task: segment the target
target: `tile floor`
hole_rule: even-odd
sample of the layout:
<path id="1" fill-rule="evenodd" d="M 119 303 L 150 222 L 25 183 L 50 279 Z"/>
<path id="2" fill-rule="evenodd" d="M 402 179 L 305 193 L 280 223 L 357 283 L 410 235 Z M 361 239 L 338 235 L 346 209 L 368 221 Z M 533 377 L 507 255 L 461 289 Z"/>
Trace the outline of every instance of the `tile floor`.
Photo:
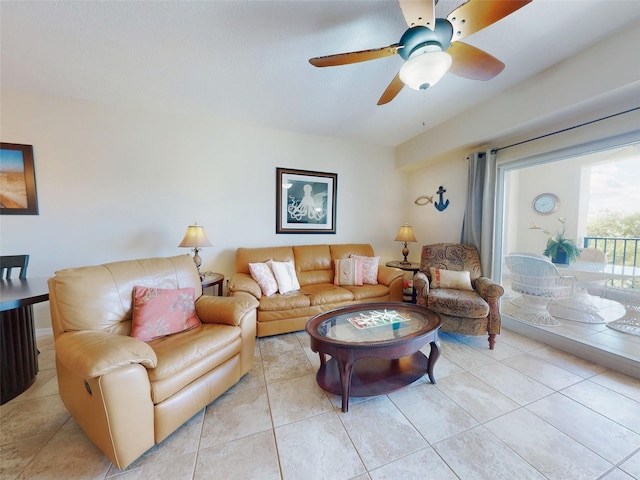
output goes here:
<path id="1" fill-rule="evenodd" d="M 423 379 L 395 393 L 368 399 L 352 399 L 349 413 L 340 412 L 340 399 L 319 389 L 314 379 L 319 360 L 311 351 L 304 331 L 257 340 L 255 367 L 239 383 L 122 472 L 113 466 L 88 440 L 64 408 L 58 396 L 52 338 L 39 339 L 41 370 L 33 387 L 0 408 L 0 479 L 15 479 L 273 479 L 372 479 L 599 479 L 616 480 L 640 478 L 640 381 L 565 353 L 505 329 L 494 351 L 487 350 L 485 338 L 442 334 L 442 354 L 436 366 L 436 386 Z"/>

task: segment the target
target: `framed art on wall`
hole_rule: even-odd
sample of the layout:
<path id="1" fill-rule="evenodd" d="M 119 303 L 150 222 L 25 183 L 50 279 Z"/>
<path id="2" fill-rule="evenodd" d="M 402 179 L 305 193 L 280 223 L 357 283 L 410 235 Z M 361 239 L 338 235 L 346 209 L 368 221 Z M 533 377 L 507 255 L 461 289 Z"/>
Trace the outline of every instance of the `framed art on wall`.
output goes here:
<path id="1" fill-rule="evenodd" d="M 33 150 L 33 145 L 28 145 L 5 143 L 1 143 L 0 150 L 0 214 L 11 215 L 37 215 L 38 211 Z"/>
<path id="2" fill-rule="evenodd" d="M 336 233 L 336 214 L 337 174 L 281 168 L 276 168 L 276 233 Z"/>

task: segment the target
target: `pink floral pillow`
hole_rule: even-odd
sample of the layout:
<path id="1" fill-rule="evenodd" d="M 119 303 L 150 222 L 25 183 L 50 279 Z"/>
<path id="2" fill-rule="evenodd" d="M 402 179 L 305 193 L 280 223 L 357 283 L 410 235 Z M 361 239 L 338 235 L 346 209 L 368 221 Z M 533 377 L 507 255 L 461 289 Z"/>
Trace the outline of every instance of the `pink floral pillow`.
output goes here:
<path id="1" fill-rule="evenodd" d="M 259 285 L 262 291 L 263 295 L 268 296 L 278 292 L 278 285 L 276 279 L 270 266 L 268 263 L 249 263 L 249 269 L 252 277 Z"/>
<path id="2" fill-rule="evenodd" d="M 338 285 L 363 286 L 363 274 L 362 261 L 360 258 L 352 257 L 353 258 L 339 259 L 334 260 L 335 266 L 334 285 L 340 286 Z"/>
<path id="3" fill-rule="evenodd" d="M 374 257 L 370 257 L 354 255 L 353 254 L 352 258 L 358 258 L 362 259 L 363 271 L 363 284 L 378 284 L 377 277 L 378 279 L 379 256 Z"/>
<path id="4" fill-rule="evenodd" d="M 161 337 L 198 327 L 202 324 L 195 312 L 194 296 L 195 292 L 193 287 L 178 289 L 166 289 L 134 286 L 133 293 L 133 318 L 131 336 L 146 342 Z"/>

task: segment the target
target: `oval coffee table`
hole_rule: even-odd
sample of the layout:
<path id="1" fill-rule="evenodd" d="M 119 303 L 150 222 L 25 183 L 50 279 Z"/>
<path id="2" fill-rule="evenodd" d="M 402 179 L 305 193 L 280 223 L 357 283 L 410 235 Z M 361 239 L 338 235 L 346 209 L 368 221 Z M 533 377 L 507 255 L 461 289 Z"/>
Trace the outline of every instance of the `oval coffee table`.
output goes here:
<path id="1" fill-rule="evenodd" d="M 326 391 L 342 396 L 342 411 L 347 413 L 350 396 L 370 396 L 383 394 L 396 390 L 412 383 L 427 373 L 431 382 L 436 384 L 433 369 L 441 351 L 438 333 L 441 323 L 439 315 L 423 307 L 406 303 L 388 302 L 353 305 L 339 308 L 317 315 L 309 320 L 305 328 L 311 339 L 311 349 L 319 354 L 321 365 L 316 376 L 318 385 Z M 428 343 L 432 346 L 428 358 L 419 349 Z M 327 355 L 332 357 L 327 361 Z"/>

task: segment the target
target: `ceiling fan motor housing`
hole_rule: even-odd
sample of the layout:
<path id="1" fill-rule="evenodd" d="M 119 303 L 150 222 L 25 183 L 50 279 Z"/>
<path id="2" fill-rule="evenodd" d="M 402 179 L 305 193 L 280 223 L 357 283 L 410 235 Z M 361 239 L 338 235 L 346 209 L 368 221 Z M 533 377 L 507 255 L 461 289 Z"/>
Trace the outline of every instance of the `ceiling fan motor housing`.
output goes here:
<path id="1" fill-rule="evenodd" d="M 413 52 L 428 45 L 439 45 L 444 53 L 450 46 L 453 33 L 453 26 L 448 20 L 441 18 L 437 18 L 434 31 L 424 26 L 418 26 L 410 28 L 403 34 L 399 42 L 400 47 L 397 53 L 406 61 Z"/>

